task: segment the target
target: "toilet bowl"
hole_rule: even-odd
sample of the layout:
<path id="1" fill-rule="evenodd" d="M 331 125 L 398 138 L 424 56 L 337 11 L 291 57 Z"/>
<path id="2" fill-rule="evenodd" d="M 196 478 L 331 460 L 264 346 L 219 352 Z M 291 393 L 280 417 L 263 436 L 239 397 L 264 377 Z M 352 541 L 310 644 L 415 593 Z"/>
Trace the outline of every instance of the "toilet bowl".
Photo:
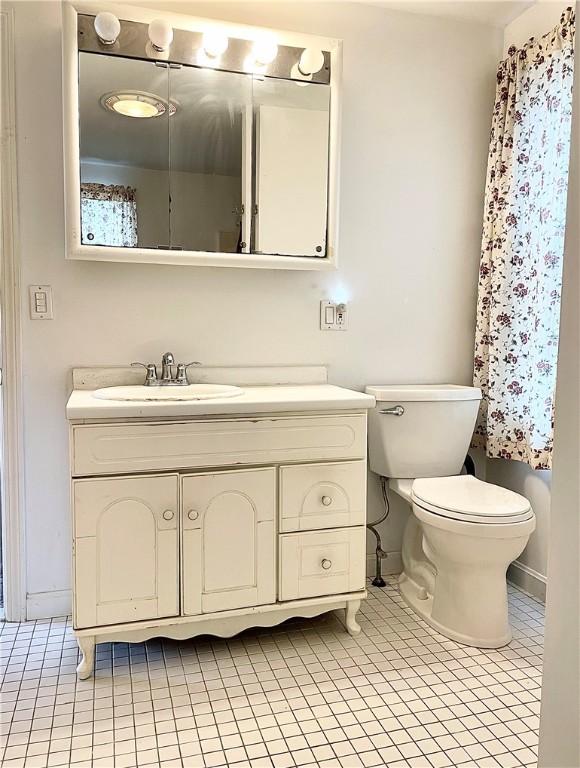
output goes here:
<path id="1" fill-rule="evenodd" d="M 535 525 L 535 518 L 527 499 L 506 489 L 483 482 L 467 474 L 444 478 L 417 479 L 412 483 L 410 495 L 413 516 L 406 532 L 403 548 L 404 570 L 400 578 L 401 593 L 407 603 L 433 627 L 449 638 L 468 645 L 484 648 L 496 648 L 507 644 L 511 638 L 508 616 L 506 574 L 508 565 L 521 554 Z M 402 494 L 400 484 L 396 490 L 409 500 L 407 493 Z"/>
<path id="2" fill-rule="evenodd" d="M 399 581 L 401 594 L 409 606 L 440 633 L 458 642 L 481 648 L 496 648 L 507 644 L 512 639 L 508 616 L 506 573 L 509 564 L 521 554 L 535 525 L 535 517 L 527 499 L 507 489 L 484 482 L 470 475 L 460 475 L 474 427 L 481 393 L 477 388 L 451 385 L 368 386 L 366 391 L 375 396 L 378 405 L 369 413 L 369 460 L 371 470 L 389 479 L 389 487 L 409 503 L 411 512 L 405 530 L 402 547 L 403 572 Z"/>

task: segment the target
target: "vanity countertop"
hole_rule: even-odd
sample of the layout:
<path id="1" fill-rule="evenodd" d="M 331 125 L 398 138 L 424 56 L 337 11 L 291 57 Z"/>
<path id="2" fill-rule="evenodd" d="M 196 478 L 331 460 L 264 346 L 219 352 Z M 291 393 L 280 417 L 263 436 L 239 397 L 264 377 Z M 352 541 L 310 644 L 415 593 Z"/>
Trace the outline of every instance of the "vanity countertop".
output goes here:
<path id="1" fill-rule="evenodd" d="M 66 409 L 67 418 L 72 421 L 138 418 L 149 418 L 154 419 L 205 416 L 238 415 L 331 410 L 335 411 L 374 408 L 376 398 L 367 394 L 328 384 L 301 384 L 299 385 L 245 386 L 243 394 L 237 397 L 209 400 L 167 401 L 123 401 L 101 400 L 93 397 L 93 390 L 75 389 L 70 395 Z"/>

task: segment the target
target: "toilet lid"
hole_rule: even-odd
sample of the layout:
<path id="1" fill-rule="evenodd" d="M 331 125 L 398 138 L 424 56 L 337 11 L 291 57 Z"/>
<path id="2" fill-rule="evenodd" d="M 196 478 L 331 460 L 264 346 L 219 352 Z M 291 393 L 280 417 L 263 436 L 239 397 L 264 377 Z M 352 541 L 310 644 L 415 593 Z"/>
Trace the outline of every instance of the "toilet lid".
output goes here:
<path id="1" fill-rule="evenodd" d="M 511 523 L 527 520 L 533 517 L 533 512 L 527 499 L 511 490 L 482 481 L 470 475 L 460 475 L 449 477 L 415 479 L 412 488 L 412 499 L 419 506 L 431 512 L 450 518 L 472 522 L 493 523 Z"/>

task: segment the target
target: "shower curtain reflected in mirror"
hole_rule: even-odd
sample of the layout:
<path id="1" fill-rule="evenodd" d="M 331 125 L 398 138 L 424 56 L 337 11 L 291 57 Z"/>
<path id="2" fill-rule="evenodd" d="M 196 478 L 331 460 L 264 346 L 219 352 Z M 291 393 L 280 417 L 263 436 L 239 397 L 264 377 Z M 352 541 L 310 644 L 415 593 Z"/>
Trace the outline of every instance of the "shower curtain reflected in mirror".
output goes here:
<path id="1" fill-rule="evenodd" d="M 138 247 L 136 190 L 132 187 L 94 183 L 81 183 L 81 242 L 85 244 L 126 247 Z"/>

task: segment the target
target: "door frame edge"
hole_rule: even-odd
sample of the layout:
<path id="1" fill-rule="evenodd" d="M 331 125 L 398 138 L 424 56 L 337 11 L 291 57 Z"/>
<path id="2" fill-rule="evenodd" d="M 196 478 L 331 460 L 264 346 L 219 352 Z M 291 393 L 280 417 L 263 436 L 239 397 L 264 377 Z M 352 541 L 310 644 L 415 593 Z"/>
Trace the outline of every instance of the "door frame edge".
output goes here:
<path id="1" fill-rule="evenodd" d="M 0 303 L 1 319 L 3 416 L 2 421 L 3 469 L 1 481 L 2 487 L 2 557 L 4 581 L 4 612 L 7 621 L 21 621 L 26 619 L 26 580 L 24 503 L 23 402 L 22 398 L 20 260 L 19 255 L 16 132 L 15 63 L 14 32 L 15 27 L 14 8 L 4 4 L 0 9 L 1 63 L 4 71 L 2 101 L 4 116 L 2 120 L 1 151 L 3 172 L 0 178 L 1 208 L 1 230 L 0 253 L 2 260 L 0 271 Z"/>

